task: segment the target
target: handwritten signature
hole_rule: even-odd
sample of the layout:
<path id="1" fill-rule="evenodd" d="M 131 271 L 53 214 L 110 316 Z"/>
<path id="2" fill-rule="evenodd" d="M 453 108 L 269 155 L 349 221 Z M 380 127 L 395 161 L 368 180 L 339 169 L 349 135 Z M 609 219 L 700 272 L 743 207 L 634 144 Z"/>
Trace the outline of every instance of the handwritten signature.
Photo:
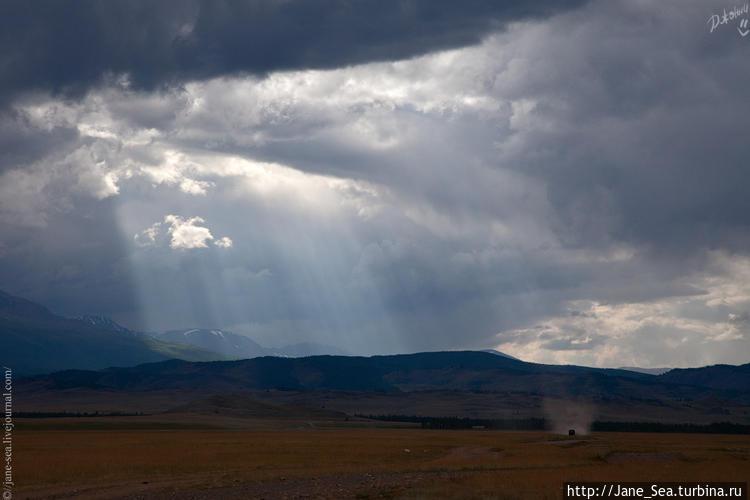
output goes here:
<path id="1" fill-rule="evenodd" d="M 748 21 L 747 17 L 750 12 L 750 3 L 746 3 L 743 5 L 734 7 L 729 10 L 723 9 L 721 14 L 716 13 L 710 16 L 707 22 L 710 28 L 710 33 L 713 33 L 719 26 L 726 25 L 735 20 L 741 19 L 737 28 L 740 36 L 744 37 L 750 34 L 750 29 L 748 29 Z"/>

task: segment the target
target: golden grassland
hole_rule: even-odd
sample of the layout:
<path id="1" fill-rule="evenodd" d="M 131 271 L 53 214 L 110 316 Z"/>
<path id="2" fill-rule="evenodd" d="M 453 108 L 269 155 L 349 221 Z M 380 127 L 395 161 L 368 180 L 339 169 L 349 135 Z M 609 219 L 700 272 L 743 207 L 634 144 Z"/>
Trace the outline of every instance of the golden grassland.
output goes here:
<path id="1" fill-rule="evenodd" d="M 87 492 L 91 498 L 117 497 L 133 492 L 127 488 L 137 486 L 139 492 L 199 490 L 248 484 L 275 484 L 284 481 L 360 476 L 394 477 L 376 487 L 357 486 L 339 491 L 342 498 L 562 498 L 562 484 L 567 481 L 744 481 L 750 480 L 750 436 L 683 434 L 596 433 L 571 439 L 544 432 L 458 431 L 377 428 L 282 430 L 154 429 L 66 430 L 24 430 L 21 424 L 13 438 L 13 462 L 18 498 Z M 412 473 L 411 482 L 403 482 L 394 474 Z"/>

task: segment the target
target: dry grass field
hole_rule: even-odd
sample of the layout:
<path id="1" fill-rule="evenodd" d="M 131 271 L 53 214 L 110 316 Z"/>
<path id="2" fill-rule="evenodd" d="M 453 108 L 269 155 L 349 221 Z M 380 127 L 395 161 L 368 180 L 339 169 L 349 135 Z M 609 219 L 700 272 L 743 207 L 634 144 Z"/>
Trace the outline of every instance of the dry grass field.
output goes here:
<path id="1" fill-rule="evenodd" d="M 90 425 L 68 426 L 34 426 L 32 421 L 20 422 L 14 438 L 14 474 L 18 486 L 13 498 L 444 498 L 561 498 L 564 481 L 750 481 L 750 436 L 613 433 L 597 433 L 572 439 L 544 432 L 457 431 L 387 428 L 291 429 L 223 429 L 137 428 L 103 423 L 98 430 L 89 430 Z"/>

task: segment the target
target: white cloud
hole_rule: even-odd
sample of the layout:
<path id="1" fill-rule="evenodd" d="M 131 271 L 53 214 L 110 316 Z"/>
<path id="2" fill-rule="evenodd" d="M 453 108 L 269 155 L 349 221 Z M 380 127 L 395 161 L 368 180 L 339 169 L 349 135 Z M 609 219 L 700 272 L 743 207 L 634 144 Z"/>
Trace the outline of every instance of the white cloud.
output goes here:
<path id="1" fill-rule="evenodd" d="M 163 222 L 157 222 L 144 230 L 134 235 L 134 239 L 137 245 L 143 247 L 159 245 L 164 236 L 168 236 L 169 247 L 173 249 L 185 249 L 208 248 L 210 243 L 219 248 L 229 248 L 233 246 L 233 240 L 228 237 L 215 238 L 208 227 L 205 227 L 205 220 L 200 217 L 183 218 L 177 215 L 170 214 L 165 216 Z"/>
<path id="2" fill-rule="evenodd" d="M 193 179 L 189 178 L 185 178 L 180 181 L 179 186 L 184 193 L 196 195 L 206 195 L 208 188 L 214 185 L 212 182 L 204 181 L 200 181 Z"/>
<path id="3" fill-rule="evenodd" d="M 224 248 L 229 248 L 233 246 L 233 241 L 228 237 L 223 237 L 221 238 L 216 240 L 214 243 L 216 246 Z"/>
<path id="4" fill-rule="evenodd" d="M 204 248 L 208 247 L 207 242 L 213 240 L 214 238 L 209 229 L 198 225 L 206 222 L 201 217 L 194 217 L 187 219 L 173 215 L 167 215 L 164 220 L 169 226 L 168 231 L 171 236 L 170 247 L 175 249 L 180 248 L 188 249 L 197 248 Z"/>
<path id="5" fill-rule="evenodd" d="M 215 184 L 210 181 L 195 179 L 206 168 L 189 155 L 167 147 L 153 147 L 150 149 L 162 155 L 161 162 L 155 165 L 140 165 L 135 168 L 134 175 L 142 175 L 146 177 L 155 185 L 163 184 L 177 186 L 184 193 L 188 194 L 205 196 L 210 188 Z"/>
<path id="6" fill-rule="evenodd" d="M 157 222 L 148 228 L 134 235 L 134 239 L 137 245 L 142 247 L 155 245 L 157 236 L 159 233 L 161 226 L 162 222 Z"/>

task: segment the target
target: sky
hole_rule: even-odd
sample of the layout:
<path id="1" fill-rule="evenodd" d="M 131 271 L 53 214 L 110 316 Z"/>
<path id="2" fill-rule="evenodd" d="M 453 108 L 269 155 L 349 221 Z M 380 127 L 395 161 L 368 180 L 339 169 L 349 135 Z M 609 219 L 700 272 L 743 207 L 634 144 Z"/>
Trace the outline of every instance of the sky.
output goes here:
<path id="1" fill-rule="evenodd" d="M 529 361 L 610 366 L 674 367 L 750 362 L 750 36 L 743 27 L 747 4 L 708 0 L 516 1 L 364 0 L 142 1 L 2 2 L 0 17 L 0 289 L 40 302 L 61 315 L 103 314 L 130 328 L 151 331 L 198 327 L 230 329 L 271 347 L 298 342 L 322 342 L 357 355 L 452 349 L 496 349 Z"/>

